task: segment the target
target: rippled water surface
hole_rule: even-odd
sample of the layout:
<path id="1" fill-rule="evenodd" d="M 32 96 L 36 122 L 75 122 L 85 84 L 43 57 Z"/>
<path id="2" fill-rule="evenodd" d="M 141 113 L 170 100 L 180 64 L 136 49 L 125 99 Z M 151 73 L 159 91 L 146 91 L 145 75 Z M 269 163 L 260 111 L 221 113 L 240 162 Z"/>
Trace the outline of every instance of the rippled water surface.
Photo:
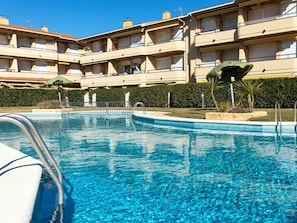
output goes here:
<path id="1" fill-rule="evenodd" d="M 297 222 L 297 202 L 296 137 L 288 136 L 266 135 L 254 133 L 245 133 L 233 132 L 179 129 L 152 126 L 133 122 L 129 118 L 112 119 L 108 120 L 91 116 L 69 116 L 60 121 L 35 122 L 35 124 L 62 168 L 65 178 L 65 186 L 67 194 L 65 208 L 65 222 L 81 223 L 90 222 L 216 222 L 220 223 L 229 222 Z M 23 133 L 10 126 L 4 126 L 6 130 L 1 132 L 1 141 L 27 153 L 31 153 L 30 144 L 23 137 Z M 14 140 L 7 139 L 7 132 L 13 136 Z"/>

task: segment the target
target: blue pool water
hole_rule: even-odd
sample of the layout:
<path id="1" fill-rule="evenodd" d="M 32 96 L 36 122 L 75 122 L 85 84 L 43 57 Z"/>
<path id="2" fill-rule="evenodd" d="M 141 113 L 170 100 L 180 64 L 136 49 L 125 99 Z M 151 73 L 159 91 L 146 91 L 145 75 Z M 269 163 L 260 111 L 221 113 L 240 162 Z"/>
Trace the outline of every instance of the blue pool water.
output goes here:
<path id="1" fill-rule="evenodd" d="M 229 222 L 277 222 L 281 223 L 292 222 L 297 222 L 297 159 L 296 140 L 295 136 L 245 132 L 227 131 L 180 129 L 167 126 L 156 126 L 145 123 L 131 121 L 129 118 L 105 119 L 92 116 L 68 115 L 61 120 L 41 121 L 34 122 L 60 165 L 65 177 L 66 199 L 65 210 L 65 222 L 79 223 L 96 222 L 214 222 L 222 223 Z M 4 125 L 5 133 L 1 130 L 0 141 L 15 148 L 20 148 L 23 152 L 32 154 L 32 148 L 19 130 L 8 125 Z M 43 213 L 41 219 L 48 219 L 47 213 Z M 53 186 L 50 182 L 46 182 L 47 189 Z M 7 137 L 7 133 L 11 134 L 14 140 Z M 53 202 L 49 195 L 48 203 Z"/>

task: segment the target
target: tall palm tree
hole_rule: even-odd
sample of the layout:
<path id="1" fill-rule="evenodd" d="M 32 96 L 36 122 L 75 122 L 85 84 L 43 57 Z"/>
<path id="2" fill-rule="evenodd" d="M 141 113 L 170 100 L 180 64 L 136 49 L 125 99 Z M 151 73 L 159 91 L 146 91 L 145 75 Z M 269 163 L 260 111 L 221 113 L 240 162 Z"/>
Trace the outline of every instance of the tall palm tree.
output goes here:
<path id="1" fill-rule="evenodd" d="M 253 112 L 254 106 L 254 96 L 255 94 L 260 92 L 262 88 L 263 83 L 259 80 L 246 80 L 244 81 L 243 80 L 235 82 L 235 91 L 238 97 L 240 102 L 245 98 L 247 98 L 248 102 L 249 110 L 251 112 Z"/>
<path id="2" fill-rule="evenodd" d="M 216 108 L 216 111 L 219 112 L 220 110 L 216 99 L 214 93 L 214 91 L 218 89 L 223 87 L 221 81 L 218 80 L 220 79 L 213 77 L 211 77 L 207 79 L 208 83 L 208 85 L 207 85 L 210 91 L 213 102 Z"/>

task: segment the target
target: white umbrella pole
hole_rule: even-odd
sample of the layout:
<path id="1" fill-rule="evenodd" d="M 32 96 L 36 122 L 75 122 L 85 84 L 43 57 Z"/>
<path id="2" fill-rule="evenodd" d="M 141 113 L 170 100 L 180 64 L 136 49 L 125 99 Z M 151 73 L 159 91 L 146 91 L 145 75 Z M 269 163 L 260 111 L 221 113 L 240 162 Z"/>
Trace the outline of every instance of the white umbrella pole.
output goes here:
<path id="1" fill-rule="evenodd" d="M 231 81 L 230 86 L 230 90 L 231 98 L 232 108 L 234 108 L 234 98 L 233 89 L 233 85 Z"/>
<path id="2" fill-rule="evenodd" d="M 62 93 L 58 92 L 58 96 L 60 105 L 60 108 L 62 108 L 62 105 L 61 94 Z"/>

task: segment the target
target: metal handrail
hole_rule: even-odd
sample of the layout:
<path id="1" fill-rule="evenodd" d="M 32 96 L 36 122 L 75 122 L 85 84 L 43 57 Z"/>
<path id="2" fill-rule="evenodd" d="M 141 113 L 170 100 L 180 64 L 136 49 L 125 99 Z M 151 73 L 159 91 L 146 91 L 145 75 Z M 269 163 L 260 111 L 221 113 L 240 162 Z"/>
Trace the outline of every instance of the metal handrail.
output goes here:
<path id="1" fill-rule="evenodd" d="M 297 133 L 297 116 L 296 118 L 297 114 L 297 101 L 295 101 L 294 108 L 294 117 L 295 129 L 295 133 Z"/>
<path id="2" fill-rule="evenodd" d="M 58 203 L 61 213 L 61 219 L 63 214 L 62 212 L 64 203 L 64 192 L 62 180 L 62 175 L 61 170 L 49 150 L 39 133 L 30 120 L 24 116 L 17 114 L 7 114 L 0 117 L 0 122 L 8 122 L 14 124 L 19 127 L 30 141 L 36 153 L 40 159 L 44 166 L 47 171 L 55 183 L 57 187 L 58 191 Z M 53 171 L 56 170 L 57 174 Z"/>
<path id="3" fill-rule="evenodd" d="M 275 115 L 276 129 L 276 133 L 278 129 L 278 125 L 280 128 L 280 133 L 282 133 L 282 120 L 280 108 L 280 103 L 277 101 L 276 100 L 275 107 Z"/>
<path id="4" fill-rule="evenodd" d="M 131 114 L 133 114 L 135 110 L 138 106 L 139 105 L 141 105 L 143 109 L 143 110 L 144 115 L 146 112 L 145 108 L 145 104 L 142 102 L 136 102 L 133 107 L 133 109 Z"/>

